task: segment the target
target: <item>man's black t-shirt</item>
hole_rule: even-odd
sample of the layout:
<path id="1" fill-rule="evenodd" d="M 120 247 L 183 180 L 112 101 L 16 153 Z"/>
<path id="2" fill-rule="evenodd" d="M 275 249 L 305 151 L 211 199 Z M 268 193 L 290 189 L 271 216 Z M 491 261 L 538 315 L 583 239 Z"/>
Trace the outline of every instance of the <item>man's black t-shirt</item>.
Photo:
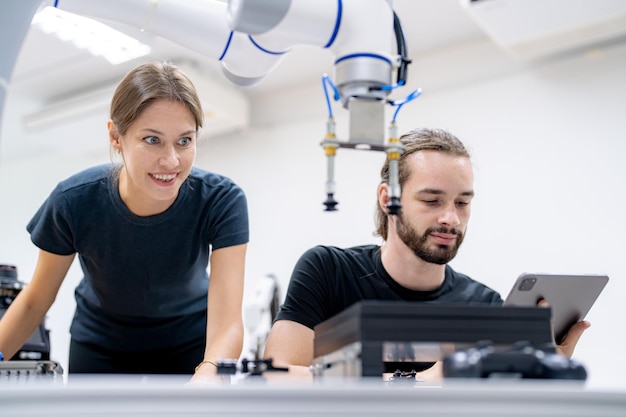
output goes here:
<path id="1" fill-rule="evenodd" d="M 317 246 L 304 253 L 295 266 L 284 303 L 277 314 L 276 320 L 292 320 L 312 329 L 318 324 L 334 316 L 348 307 L 362 300 L 399 300 L 415 302 L 463 303 L 470 304 L 502 304 L 502 299 L 499 293 L 465 275 L 455 271 L 446 264 L 444 283 L 438 288 L 431 291 L 415 291 L 403 287 L 393 280 L 382 265 L 380 245 L 365 245 L 345 249 L 329 246 Z"/>

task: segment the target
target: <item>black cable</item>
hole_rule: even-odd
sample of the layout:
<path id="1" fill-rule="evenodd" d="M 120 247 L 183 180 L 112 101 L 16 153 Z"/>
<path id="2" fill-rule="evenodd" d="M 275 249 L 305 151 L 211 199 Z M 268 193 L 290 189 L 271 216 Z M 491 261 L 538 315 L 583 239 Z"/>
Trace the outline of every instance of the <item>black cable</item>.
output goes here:
<path id="1" fill-rule="evenodd" d="M 397 49 L 398 54 L 400 57 L 400 63 L 397 74 L 397 84 L 406 84 L 406 80 L 408 72 L 408 65 L 412 62 L 408 57 L 407 47 L 405 38 L 401 23 L 395 11 L 394 12 L 394 31 L 396 39 Z"/>

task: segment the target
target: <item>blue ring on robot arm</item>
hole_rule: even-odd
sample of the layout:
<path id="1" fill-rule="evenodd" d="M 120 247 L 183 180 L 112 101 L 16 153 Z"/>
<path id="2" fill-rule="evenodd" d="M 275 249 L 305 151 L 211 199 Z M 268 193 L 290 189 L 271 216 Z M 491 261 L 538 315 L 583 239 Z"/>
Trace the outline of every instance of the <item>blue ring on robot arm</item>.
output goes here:
<path id="1" fill-rule="evenodd" d="M 230 46 L 234 33 L 235 32 L 231 30 L 227 41 L 223 51 L 221 55 L 218 59 L 218 61 L 221 61 L 223 59 L 227 52 Z"/>
<path id="2" fill-rule="evenodd" d="M 273 55 L 281 55 L 287 52 L 289 51 L 280 52 L 276 52 L 268 50 L 262 47 L 256 42 L 255 41 L 251 35 L 248 35 L 249 39 L 254 46 L 258 49 L 265 53 Z"/>
<path id="3" fill-rule="evenodd" d="M 333 44 L 336 39 L 341 23 L 343 11 L 343 5 L 342 0 L 338 0 L 337 3 L 337 16 L 333 30 L 333 31 L 329 40 L 326 45 L 325 44 L 323 48 L 328 48 Z"/>
<path id="4" fill-rule="evenodd" d="M 343 56 L 339 58 L 335 61 L 335 65 L 339 64 L 341 62 L 346 60 L 364 57 L 367 58 L 371 58 L 378 59 L 384 61 L 388 64 L 390 65 L 392 64 L 391 60 L 381 55 L 369 53 L 359 53 L 355 54 L 351 54 Z"/>

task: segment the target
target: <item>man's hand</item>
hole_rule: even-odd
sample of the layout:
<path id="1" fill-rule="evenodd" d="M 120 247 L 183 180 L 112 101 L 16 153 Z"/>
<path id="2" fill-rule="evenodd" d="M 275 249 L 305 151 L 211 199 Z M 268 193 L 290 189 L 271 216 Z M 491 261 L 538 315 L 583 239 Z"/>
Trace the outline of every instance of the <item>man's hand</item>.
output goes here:
<path id="1" fill-rule="evenodd" d="M 591 326 L 590 322 L 586 321 L 579 321 L 572 326 L 561 343 L 561 344 L 556 346 L 557 353 L 564 355 L 568 357 L 572 357 L 575 347 L 583 333 L 587 329 Z"/>
<path id="2" fill-rule="evenodd" d="M 561 344 L 557 345 L 556 348 L 557 353 L 565 356 L 571 358 L 578 342 L 583 333 L 587 329 L 591 326 L 590 322 L 586 321 L 580 321 L 572 325 Z M 545 299 L 541 299 L 537 305 L 541 307 L 549 307 L 548 303 Z"/>

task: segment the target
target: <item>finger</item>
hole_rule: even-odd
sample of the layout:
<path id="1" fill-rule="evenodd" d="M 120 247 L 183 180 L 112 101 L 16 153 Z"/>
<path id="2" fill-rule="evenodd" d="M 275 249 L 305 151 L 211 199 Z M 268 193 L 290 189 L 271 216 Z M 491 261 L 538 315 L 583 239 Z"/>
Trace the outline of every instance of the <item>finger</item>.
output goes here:
<path id="1" fill-rule="evenodd" d="M 542 307 L 549 307 L 549 303 L 544 299 L 542 298 L 537 301 L 537 306 Z"/>
<path id="2" fill-rule="evenodd" d="M 571 357 L 579 340 L 584 332 L 589 328 L 591 324 L 586 321 L 580 321 L 572 326 L 559 346 L 561 353 L 569 357 Z"/>

